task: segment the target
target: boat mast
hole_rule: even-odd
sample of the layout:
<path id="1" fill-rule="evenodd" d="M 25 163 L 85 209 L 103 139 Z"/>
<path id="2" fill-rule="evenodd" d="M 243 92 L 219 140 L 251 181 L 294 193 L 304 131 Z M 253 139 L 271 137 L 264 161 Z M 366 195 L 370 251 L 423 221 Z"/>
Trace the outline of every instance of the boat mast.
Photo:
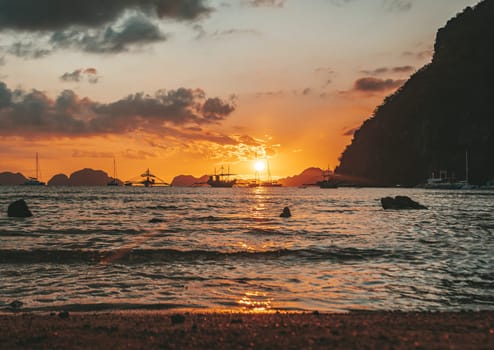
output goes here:
<path id="1" fill-rule="evenodd" d="M 36 152 L 36 179 L 38 179 L 38 152 Z"/>

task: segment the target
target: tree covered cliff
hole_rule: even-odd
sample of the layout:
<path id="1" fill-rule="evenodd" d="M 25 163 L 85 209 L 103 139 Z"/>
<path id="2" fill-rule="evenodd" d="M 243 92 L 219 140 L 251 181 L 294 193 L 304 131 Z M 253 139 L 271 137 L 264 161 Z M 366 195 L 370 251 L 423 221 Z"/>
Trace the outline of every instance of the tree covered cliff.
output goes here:
<path id="1" fill-rule="evenodd" d="M 383 102 L 355 133 L 352 142 L 343 152 L 336 172 L 348 181 L 371 185 L 391 185 L 398 184 L 412 186 L 423 182 L 434 172 L 446 170 L 458 179 L 465 179 L 465 155 L 468 150 L 469 162 L 469 178 L 471 183 L 482 183 L 489 179 L 494 179 L 494 0 L 485 0 L 472 8 L 468 8 L 449 21 L 437 34 L 432 62 L 418 71 L 397 91 L 386 98 Z"/>

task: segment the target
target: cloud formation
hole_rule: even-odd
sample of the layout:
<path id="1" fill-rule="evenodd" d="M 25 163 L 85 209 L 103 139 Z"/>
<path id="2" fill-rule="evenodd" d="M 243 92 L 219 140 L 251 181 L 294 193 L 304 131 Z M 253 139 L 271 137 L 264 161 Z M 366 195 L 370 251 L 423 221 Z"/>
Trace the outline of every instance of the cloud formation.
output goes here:
<path id="1" fill-rule="evenodd" d="M 226 119 L 234 110 L 235 106 L 233 101 L 225 101 L 219 98 L 207 98 L 203 90 L 180 88 L 176 90 L 159 90 L 153 96 L 142 93 L 137 93 L 111 103 L 101 103 L 80 97 L 70 90 L 63 91 L 56 99 L 52 99 L 43 92 L 36 90 L 29 91 L 9 89 L 4 82 L 0 82 L 0 135 L 11 136 L 28 136 L 33 135 L 42 136 L 84 136 L 120 134 L 136 131 L 158 134 L 166 128 L 178 130 L 185 130 L 189 127 L 217 124 Z"/>
<path id="2" fill-rule="evenodd" d="M 121 25 L 109 26 L 103 30 L 97 31 L 91 31 L 69 30 L 53 32 L 48 42 L 52 46 L 52 50 L 62 48 L 78 48 L 84 51 L 92 53 L 116 53 L 129 51 L 133 47 L 137 47 L 156 42 L 164 41 L 168 38 L 162 33 L 158 25 L 154 23 L 144 16 L 138 15 L 126 19 Z"/>
<path id="3" fill-rule="evenodd" d="M 354 84 L 354 90 L 364 92 L 375 92 L 391 90 L 399 87 L 406 81 L 404 80 L 383 79 L 372 77 L 365 77 L 357 80 Z"/>
<path id="4" fill-rule="evenodd" d="M 167 40 L 167 36 L 162 31 L 159 25 L 160 20 L 166 18 L 174 20 L 196 20 L 208 14 L 213 10 L 205 5 L 206 0 L 75 0 L 68 1 L 52 0 L 37 1 L 26 0 L 1 0 L 0 5 L 0 34 L 2 30 L 15 39 L 17 34 L 22 38 L 4 49 L 5 53 L 24 58 L 41 58 L 59 49 L 74 49 L 92 53 L 121 53 L 150 44 Z"/>
<path id="5" fill-rule="evenodd" d="M 414 71 L 415 69 L 414 67 L 407 65 L 405 66 L 398 66 L 390 68 L 384 67 L 377 68 L 373 70 L 363 70 L 362 73 L 373 76 L 386 74 L 391 73 L 401 74 L 402 73 L 410 73 Z"/>
<path id="6" fill-rule="evenodd" d="M 263 7 L 261 6 L 268 7 L 283 7 L 283 6 L 286 1 L 287 0 L 245 0 L 247 1 L 243 1 L 248 5 L 254 7 Z"/>
<path id="7" fill-rule="evenodd" d="M 79 82 L 86 81 L 90 83 L 90 84 L 94 84 L 98 83 L 100 77 L 99 77 L 96 69 L 94 68 L 88 68 L 84 69 L 77 69 L 70 73 L 68 71 L 58 78 L 64 82 Z"/>
<path id="8" fill-rule="evenodd" d="M 59 31 L 74 27 L 93 28 L 101 27 L 114 22 L 118 19 L 127 11 L 134 11 L 152 17 L 161 18 L 165 17 L 180 20 L 193 20 L 210 13 L 211 9 L 205 5 L 205 0 L 80 0 L 72 0 L 68 1 L 52 0 L 35 1 L 31 0 L 1 0 L 0 5 L 0 30 L 31 31 Z"/>
<path id="9" fill-rule="evenodd" d="M 412 7 L 412 0 L 384 0 L 384 8 L 389 11 L 396 12 L 400 12 L 409 11 Z"/>

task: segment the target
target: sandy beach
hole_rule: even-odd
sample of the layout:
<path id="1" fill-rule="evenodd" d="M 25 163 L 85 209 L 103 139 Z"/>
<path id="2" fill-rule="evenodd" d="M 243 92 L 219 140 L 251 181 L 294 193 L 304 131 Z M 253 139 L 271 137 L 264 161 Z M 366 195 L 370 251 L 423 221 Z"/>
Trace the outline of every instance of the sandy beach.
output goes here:
<path id="1" fill-rule="evenodd" d="M 125 311 L 96 313 L 61 312 L 48 314 L 22 313 L 0 315 L 0 349 L 204 349 L 208 348 L 221 349 L 428 349 L 494 349 L 494 311 L 481 312 L 412 313 L 392 312 L 353 312 L 345 314 L 301 313 L 274 313 L 252 314 L 213 312 L 204 313 L 188 312 L 172 313 L 168 311 Z"/>

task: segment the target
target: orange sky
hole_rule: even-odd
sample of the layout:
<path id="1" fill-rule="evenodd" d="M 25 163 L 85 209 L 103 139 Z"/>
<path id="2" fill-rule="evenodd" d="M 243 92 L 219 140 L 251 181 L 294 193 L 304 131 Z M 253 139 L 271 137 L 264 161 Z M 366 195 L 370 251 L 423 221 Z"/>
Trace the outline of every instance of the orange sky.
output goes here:
<path id="1" fill-rule="evenodd" d="M 27 10 L 19 5 L 22 1 L 7 1 L 0 5 L 0 12 L 7 14 L 0 21 L 0 171 L 22 172 L 26 176 L 34 176 L 35 152 L 40 154 L 41 178 L 46 181 L 55 174 L 72 172 L 87 167 L 113 173 L 113 158 L 117 159 L 117 176 L 125 181 L 149 169 L 168 182 L 177 174 L 204 175 L 223 165 L 239 175 L 254 176 L 253 162 L 256 157 L 268 157 L 273 177 L 292 176 L 311 166 L 334 168 L 342 151 L 352 138 L 352 131 L 371 115 L 377 105 L 431 58 L 435 32 L 451 17 L 477 1 L 459 0 L 415 1 L 399 0 L 268 0 L 202 1 L 162 0 L 110 2 L 103 9 L 99 2 L 77 0 L 62 8 L 53 0 L 33 5 Z"/>

